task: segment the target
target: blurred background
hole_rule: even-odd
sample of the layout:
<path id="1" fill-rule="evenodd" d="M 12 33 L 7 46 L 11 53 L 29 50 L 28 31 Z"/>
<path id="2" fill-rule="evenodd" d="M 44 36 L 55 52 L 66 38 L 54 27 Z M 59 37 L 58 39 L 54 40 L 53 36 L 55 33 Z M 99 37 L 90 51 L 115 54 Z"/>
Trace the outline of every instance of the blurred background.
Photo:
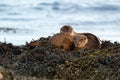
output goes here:
<path id="1" fill-rule="evenodd" d="M 60 28 L 64 25 L 71 25 L 74 29 L 75 31 L 80 33 L 85 32 L 89 32 L 94 34 L 100 38 L 102 40 L 109 40 L 113 42 L 115 41 L 120 42 L 120 0 L 0 0 L 0 42 L 5 42 L 5 41 L 9 43 L 9 42 L 14 44 L 15 45 L 23 45 L 26 43 L 24 42 L 29 42 L 33 39 L 37 40 L 38 39 L 41 37 L 44 37 L 51 36 L 56 33 L 59 32 Z"/>

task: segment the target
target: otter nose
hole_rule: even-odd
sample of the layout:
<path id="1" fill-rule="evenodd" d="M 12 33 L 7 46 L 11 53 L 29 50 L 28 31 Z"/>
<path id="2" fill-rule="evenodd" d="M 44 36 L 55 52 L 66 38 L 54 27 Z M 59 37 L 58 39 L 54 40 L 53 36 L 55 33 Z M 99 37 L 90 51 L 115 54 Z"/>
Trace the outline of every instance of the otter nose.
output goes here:
<path id="1" fill-rule="evenodd" d="M 79 46 L 78 42 L 76 45 L 75 43 L 75 47 L 78 47 Z"/>

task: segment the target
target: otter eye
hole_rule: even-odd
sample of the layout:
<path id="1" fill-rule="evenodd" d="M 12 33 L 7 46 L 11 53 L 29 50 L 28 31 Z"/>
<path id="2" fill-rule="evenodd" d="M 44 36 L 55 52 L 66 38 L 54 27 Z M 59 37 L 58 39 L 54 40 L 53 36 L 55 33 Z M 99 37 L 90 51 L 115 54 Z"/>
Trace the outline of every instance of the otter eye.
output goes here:
<path id="1" fill-rule="evenodd" d="M 86 38 L 83 39 L 86 40 Z"/>
<path id="2" fill-rule="evenodd" d="M 82 41 L 82 39 L 79 39 L 79 41 Z"/>

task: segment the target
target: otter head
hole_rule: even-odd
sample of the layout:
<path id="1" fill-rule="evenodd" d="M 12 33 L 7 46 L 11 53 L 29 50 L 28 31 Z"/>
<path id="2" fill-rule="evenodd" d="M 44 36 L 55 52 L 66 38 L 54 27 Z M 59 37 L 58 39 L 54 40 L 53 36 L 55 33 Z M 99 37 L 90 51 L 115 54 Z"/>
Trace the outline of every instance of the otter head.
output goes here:
<path id="1" fill-rule="evenodd" d="M 85 47 L 86 43 L 87 45 L 88 40 L 86 36 L 84 35 L 76 35 L 73 37 L 73 41 L 76 48 L 81 48 Z"/>
<path id="2" fill-rule="evenodd" d="M 74 35 L 75 33 L 72 27 L 68 25 L 63 26 L 60 30 L 60 33 L 63 33 L 65 35 Z"/>

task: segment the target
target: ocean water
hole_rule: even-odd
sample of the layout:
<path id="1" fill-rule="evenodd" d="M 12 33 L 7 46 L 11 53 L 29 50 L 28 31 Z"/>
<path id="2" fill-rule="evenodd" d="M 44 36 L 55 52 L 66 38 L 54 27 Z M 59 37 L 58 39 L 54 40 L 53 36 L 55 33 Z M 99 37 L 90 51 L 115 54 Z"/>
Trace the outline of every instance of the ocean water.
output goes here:
<path id="1" fill-rule="evenodd" d="M 102 40 L 109 40 L 113 42 L 115 41 L 120 42 L 120 0 L 18 0 L 0 0 L 0 42 L 5 42 L 5 41 L 9 43 L 9 42 L 14 44 L 15 45 L 23 45 L 27 42 L 31 41 L 32 39 L 36 40 L 42 37 L 52 36 L 54 34 L 59 32 L 60 28 L 64 25 L 71 25 L 74 29 L 75 31 L 80 33 L 85 32 L 89 32 L 94 34 L 100 38 Z"/>

